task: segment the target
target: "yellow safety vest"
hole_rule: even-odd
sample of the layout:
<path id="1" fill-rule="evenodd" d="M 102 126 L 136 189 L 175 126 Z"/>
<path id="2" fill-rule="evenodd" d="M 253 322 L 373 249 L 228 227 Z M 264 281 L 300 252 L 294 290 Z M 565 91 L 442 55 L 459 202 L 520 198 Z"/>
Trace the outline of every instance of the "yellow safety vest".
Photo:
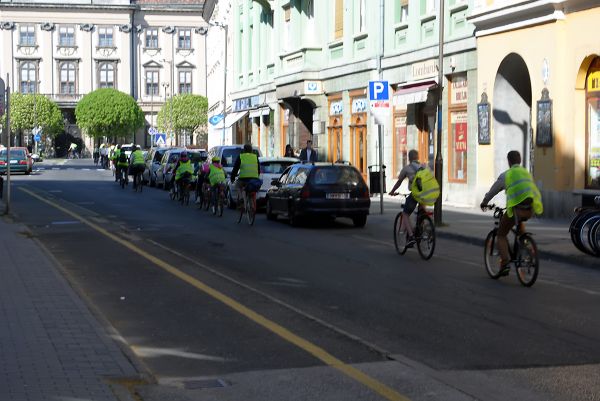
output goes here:
<path id="1" fill-rule="evenodd" d="M 253 153 L 240 153 L 240 162 L 241 160 L 239 178 L 243 179 L 252 178 L 260 178 L 258 173 L 259 169 L 258 157 Z"/>
<path id="2" fill-rule="evenodd" d="M 217 184 L 223 183 L 226 179 L 224 170 L 215 166 L 211 164 L 209 167 L 209 176 L 208 176 L 211 187 Z"/>
<path id="3" fill-rule="evenodd" d="M 416 172 L 410 189 L 414 199 L 421 204 L 432 206 L 436 201 L 440 194 L 440 187 L 432 172 L 429 168 L 422 168 Z M 419 179 L 421 183 L 421 190 L 419 190 L 418 185 Z"/>
<path id="4" fill-rule="evenodd" d="M 188 173 L 192 175 L 194 171 L 193 165 L 192 167 L 191 161 L 188 160 L 187 162 L 181 162 L 176 172 L 176 178 L 175 176 L 176 181 L 180 180 L 182 176 L 186 173 Z"/>
<path id="5" fill-rule="evenodd" d="M 513 217 L 513 208 L 530 197 L 533 200 L 532 205 L 534 213 L 538 215 L 543 213 L 543 206 L 540 193 L 531 176 L 527 169 L 520 166 L 515 165 L 506 172 L 505 179 L 507 210 L 508 217 Z"/>
<path id="6" fill-rule="evenodd" d="M 133 166 L 134 165 L 141 165 L 145 164 L 144 160 L 144 156 L 142 151 L 141 150 L 137 150 L 131 154 L 131 158 Z"/>

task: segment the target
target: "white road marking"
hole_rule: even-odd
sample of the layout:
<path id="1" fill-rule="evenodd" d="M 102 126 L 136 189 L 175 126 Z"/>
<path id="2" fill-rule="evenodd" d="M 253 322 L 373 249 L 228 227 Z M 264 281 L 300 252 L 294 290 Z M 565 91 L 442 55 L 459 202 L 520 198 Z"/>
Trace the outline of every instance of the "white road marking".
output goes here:
<path id="1" fill-rule="evenodd" d="M 57 167 L 53 167 L 52 170 L 59 170 L 61 169 Z"/>

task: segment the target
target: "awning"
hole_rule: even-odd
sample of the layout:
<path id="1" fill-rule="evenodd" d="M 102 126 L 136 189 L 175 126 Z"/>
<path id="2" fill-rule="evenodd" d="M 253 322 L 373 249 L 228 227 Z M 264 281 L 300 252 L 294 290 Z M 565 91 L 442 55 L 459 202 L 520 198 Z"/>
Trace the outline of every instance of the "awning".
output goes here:
<path id="1" fill-rule="evenodd" d="M 392 102 L 393 106 L 400 106 L 417 103 L 421 103 L 426 101 L 429 90 L 437 85 L 434 81 L 430 81 L 430 82 L 418 85 L 411 86 L 399 89 L 395 91 Z"/>
<path id="2" fill-rule="evenodd" d="M 228 114 L 225 119 L 225 127 L 228 128 L 230 127 L 248 114 L 248 111 L 242 111 L 240 112 L 233 112 Z M 218 124 L 216 128 L 219 128 Z"/>
<path id="3" fill-rule="evenodd" d="M 265 115 L 269 115 L 271 110 L 269 107 L 264 107 L 255 109 L 249 111 L 249 117 L 251 118 L 260 117 Z"/>

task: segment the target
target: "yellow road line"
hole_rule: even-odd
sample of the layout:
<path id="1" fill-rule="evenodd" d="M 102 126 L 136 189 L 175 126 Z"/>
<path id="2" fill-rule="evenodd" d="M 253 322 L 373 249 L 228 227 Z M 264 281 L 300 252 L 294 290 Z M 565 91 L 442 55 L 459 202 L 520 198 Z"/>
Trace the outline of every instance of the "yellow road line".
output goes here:
<path id="1" fill-rule="evenodd" d="M 132 243 L 113 234 L 82 216 L 63 207 L 25 188 L 18 189 L 41 201 L 80 221 L 91 228 L 139 255 L 157 266 L 210 296 L 218 300 L 244 316 L 312 355 L 329 366 L 334 368 L 367 387 L 384 398 L 391 401 L 410 401 L 406 397 L 384 384 L 350 365 L 346 364 L 323 349 L 247 307 L 228 296 L 176 268 L 172 265 L 142 250 Z"/>

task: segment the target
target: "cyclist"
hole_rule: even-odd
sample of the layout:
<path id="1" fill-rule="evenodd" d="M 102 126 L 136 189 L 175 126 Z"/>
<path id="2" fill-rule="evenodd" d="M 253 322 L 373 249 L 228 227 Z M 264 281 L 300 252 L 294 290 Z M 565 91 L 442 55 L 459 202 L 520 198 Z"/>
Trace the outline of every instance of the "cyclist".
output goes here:
<path id="1" fill-rule="evenodd" d="M 210 165 L 206 157 L 203 153 L 201 156 L 201 164 L 200 164 L 197 172 L 196 195 L 196 199 L 195 204 L 201 204 L 201 198 L 203 189 L 203 185 L 206 180 L 210 171 Z"/>
<path id="2" fill-rule="evenodd" d="M 117 176 L 119 179 L 122 173 L 124 176 L 125 182 L 127 185 L 128 181 L 128 175 L 129 159 L 125 151 L 121 151 L 119 146 L 118 152 L 114 152 L 117 154 L 116 163 L 117 168 L 116 173 L 117 171 Z"/>
<path id="3" fill-rule="evenodd" d="M 175 187 L 179 194 L 181 191 L 181 187 L 183 180 L 187 175 L 188 178 L 192 176 L 194 172 L 194 168 L 190 160 L 187 152 L 183 151 L 180 155 L 179 159 L 175 168 Z"/>
<path id="4" fill-rule="evenodd" d="M 535 214 L 540 214 L 544 211 L 540 193 L 534 182 L 532 177 L 528 170 L 521 166 L 521 156 L 519 152 L 514 150 L 507 153 L 507 157 L 508 163 L 510 168 L 501 174 L 485 196 L 480 205 L 481 209 L 485 210 L 490 200 L 504 189 L 506 193 L 506 212 L 502 215 L 497 232 L 497 246 L 501 258 L 499 275 L 504 276 L 509 273 L 509 268 L 510 256 L 507 236 L 513 226 L 518 223 L 518 234 L 524 233 L 524 223 Z"/>
<path id="5" fill-rule="evenodd" d="M 134 189 L 137 188 L 137 184 L 142 184 L 137 182 L 137 174 L 141 175 L 144 171 L 145 167 L 145 162 L 143 153 L 139 146 L 133 145 L 131 154 L 130 159 L 130 171 L 134 178 Z"/>
<path id="6" fill-rule="evenodd" d="M 240 199 L 240 195 L 245 203 L 245 189 L 248 184 L 254 181 L 259 181 L 259 174 L 260 176 L 258 156 L 253 151 L 252 144 L 245 144 L 241 153 L 234 164 L 231 174 L 231 182 L 234 183 L 234 189 L 238 191 L 238 200 Z M 239 171 L 239 178 L 236 182 L 236 178 Z M 256 205 L 253 205 L 255 209 L 256 211 Z M 257 188 L 261 188 L 259 184 Z"/>
<path id="7" fill-rule="evenodd" d="M 219 193 L 219 188 L 225 183 L 226 179 L 225 171 L 220 163 L 221 159 L 217 156 L 212 158 L 212 162 L 209 167 L 208 181 L 209 181 L 212 191 L 213 196 L 212 197 L 213 201 L 213 205 L 217 205 L 217 197 Z"/>
<path id="8" fill-rule="evenodd" d="M 394 196 L 398 195 L 397 190 L 405 179 L 408 179 L 408 186 L 411 190 L 411 192 L 406 198 L 402 213 L 403 213 L 402 223 L 403 229 L 409 234 L 406 247 L 412 247 L 415 243 L 414 232 L 409 218 L 417 206 L 418 205 L 420 210 L 424 212 L 424 208 L 417 200 L 418 196 L 413 191 L 412 185 L 416 173 L 425 166 L 418 162 L 419 155 L 417 150 L 412 149 L 408 152 L 409 164 L 403 167 L 399 175 L 398 180 L 389 193 L 390 196 Z M 423 188 L 416 188 L 422 192 L 423 192 Z"/>

